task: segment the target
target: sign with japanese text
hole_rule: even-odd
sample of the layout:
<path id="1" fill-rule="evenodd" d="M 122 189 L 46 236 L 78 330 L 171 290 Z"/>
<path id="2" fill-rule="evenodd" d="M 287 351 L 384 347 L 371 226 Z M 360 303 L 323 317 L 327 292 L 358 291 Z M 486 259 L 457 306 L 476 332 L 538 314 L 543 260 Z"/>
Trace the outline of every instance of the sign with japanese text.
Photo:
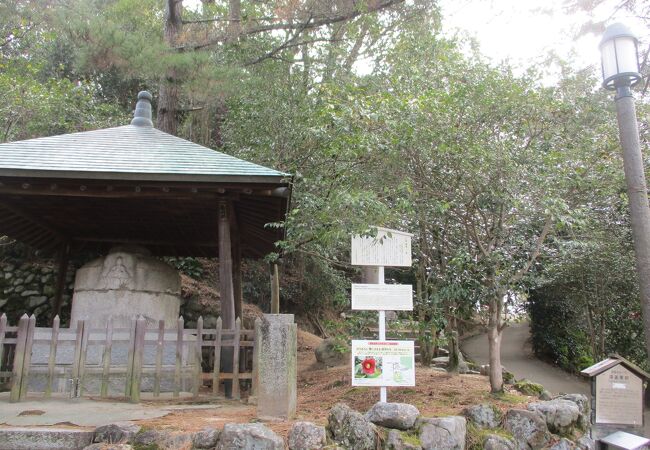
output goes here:
<path id="1" fill-rule="evenodd" d="M 415 369 L 414 346 L 413 341 L 384 341 L 362 340 L 352 340 L 352 386 L 394 387 L 401 386 L 415 386 Z"/>
<path id="2" fill-rule="evenodd" d="M 642 379 L 622 365 L 618 365 L 596 376 L 596 423 L 605 424 L 643 425 L 643 388 Z"/>
<path id="3" fill-rule="evenodd" d="M 351 247 L 351 265 L 368 266 L 405 267 L 410 267 L 412 263 L 411 248 L 411 240 L 412 234 L 399 231 L 382 228 L 377 228 L 378 232 L 376 237 L 353 236 Z"/>
<path id="4" fill-rule="evenodd" d="M 351 306 L 352 310 L 394 310 L 408 311 L 413 310 L 413 292 L 412 285 L 396 285 L 374 284 L 357 284 L 353 283 L 351 294 Z"/>

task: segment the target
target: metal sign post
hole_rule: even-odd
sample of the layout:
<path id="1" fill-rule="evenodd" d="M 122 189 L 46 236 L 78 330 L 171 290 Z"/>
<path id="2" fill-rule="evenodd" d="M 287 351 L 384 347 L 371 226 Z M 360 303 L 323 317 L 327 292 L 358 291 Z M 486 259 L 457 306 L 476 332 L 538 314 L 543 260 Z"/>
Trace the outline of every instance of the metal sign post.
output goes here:
<path id="1" fill-rule="evenodd" d="M 379 310 L 378 314 L 379 340 L 382 341 L 386 340 L 385 314 L 385 310 Z M 385 284 L 385 280 L 384 267 L 379 265 L 378 270 L 378 284 L 381 285 Z M 383 385 L 380 389 L 380 402 L 387 402 L 387 388 Z"/>
<path id="2" fill-rule="evenodd" d="M 377 267 L 377 288 L 373 296 L 368 294 L 368 288 L 373 289 L 368 285 L 353 285 L 352 294 L 352 309 L 369 309 L 378 311 L 379 342 L 386 341 L 386 306 L 397 303 L 395 309 L 404 310 L 412 310 L 412 288 L 405 294 L 402 288 L 383 289 L 385 282 L 384 266 L 393 266 L 410 267 L 412 262 L 411 255 L 411 240 L 412 234 L 378 227 L 378 233 L 376 238 L 356 236 L 352 236 L 351 249 L 351 261 L 353 265 Z M 375 368 L 376 360 L 372 359 L 367 371 L 372 371 L 372 376 L 376 376 L 389 368 L 382 366 L 381 370 Z M 386 385 L 380 385 L 380 402 L 387 402 L 387 390 Z M 400 362 L 392 362 L 393 370 L 400 374 L 396 377 L 401 381 Z M 355 355 L 352 354 L 352 376 L 354 385 L 356 379 L 355 366 Z M 396 343 L 400 341 L 389 341 Z M 413 358 L 411 353 L 411 362 Z"/>

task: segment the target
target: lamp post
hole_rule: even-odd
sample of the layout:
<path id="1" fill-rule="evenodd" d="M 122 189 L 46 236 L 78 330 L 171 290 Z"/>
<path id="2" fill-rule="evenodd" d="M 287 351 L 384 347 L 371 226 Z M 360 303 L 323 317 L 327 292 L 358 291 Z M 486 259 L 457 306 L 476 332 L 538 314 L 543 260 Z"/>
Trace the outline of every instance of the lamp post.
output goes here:
<path id="1" fill-rule="evenodd" d="M 650 210 L 644 170 L 645 166 L 641 152 L 634 100 L 630 88 L 640 82 L 642 78 L 640 73 L 637 52 L 638 41 L 634 34 L 622 24 L 616 23 L 606 29 L 599 46 L 601 52 L 603 81 L 603 88 L 610 90 L 615 90 L 617 115 L 628 196 L 637 272 L 640 286 L 640 295 L 644 326 L 646 351 L 650 359 Z"/>

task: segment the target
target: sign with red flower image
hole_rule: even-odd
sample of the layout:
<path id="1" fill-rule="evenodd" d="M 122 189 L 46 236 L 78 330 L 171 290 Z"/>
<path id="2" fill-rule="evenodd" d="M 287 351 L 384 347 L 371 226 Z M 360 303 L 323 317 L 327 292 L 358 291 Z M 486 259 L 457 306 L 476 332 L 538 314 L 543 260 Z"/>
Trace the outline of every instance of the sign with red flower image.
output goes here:
<path id="1" fill-rule="evenodd" d="M 380 341 L 352 340 L 352 386 L 415 386 L 415 375 L 414 346 L 412 341 Z"/>

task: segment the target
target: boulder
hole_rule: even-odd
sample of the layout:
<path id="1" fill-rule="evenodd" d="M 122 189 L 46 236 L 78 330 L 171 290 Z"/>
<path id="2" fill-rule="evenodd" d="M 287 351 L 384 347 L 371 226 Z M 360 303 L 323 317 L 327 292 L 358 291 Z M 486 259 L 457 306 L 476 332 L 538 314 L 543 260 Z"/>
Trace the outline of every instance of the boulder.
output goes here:
<path id="1" fill-rule="evenodd" d="M 432 358 L 431 363 L 432 366 L 437 367 L 443 368 L 447 368 L 449 364 L 449 356 L 443 356 L 439 357 L 436 357 Z"/>
<path id="2" fill-rule="evenodd" d="M 409 435 L 405 436 L 404 434 L 397 430 L 390 430 L 387 437 L 384 447 L 385 450 L 422 450 L 422 448 L 419 444 L 418 437 Z"/>
<path id="3" fill-rule="evenodd" d="M 421 445 L 424 450 L 464 450 L 466 437 L 466 418 L 459 416 L 452 416 L 448 417 L 419 419 L 419 434 Z"/>
<path id="4" fill-rule="evenodd" d="M 581 413 L 578 405 L 572 401 L 559 399 L 554 400 L 530 403 L 527 408 L 530 411 L 536 412 L 543 417 L 549 430 L 554 433 L 562 435 L 571 435 L 576 430 L 581 428 Z"/>
<path id="5" fill-rule="evenodd" d="M 459 352 L 458 372 L 461 374 L 466 374 L 470 372 L 469 364 L 468 364 L 463 355 L 462 352 Z"/>
<path id="6" fill-rule="evenodd" d="M 349 360 L 349 348 L 341 348 L 341 344 L 333 339 L 329 338 L 322 341 L 315 350 L 315 356 L 317 361 L 328 366 L 336 366 L 346 364 Z"/>
<path id="7" fill-rule="evenodd" d="M 198 449 L 213 449 L 217 444 L 219 437 L 220 432 L 216 429 L 208 427 L 200 431 L 196 432 L 192 435 L 192 444 L 193 448 Z"/>
<path id="8" fill-rule="evenodd" d="M 544 401 L 548 401 L 553 399 L 553 398 L 552 394 L 548 391 L 547 390 L 543 390 L 541 394 L 539 395 L 539 399 Z"/>
<path id="9" fill-rule="evenodd" d="M 544 390 L 544 388 L 541 384 L 535 383 L 527 379 L 523 379 L 514 383 L 514 388 L 520 392 L 526 395 L 533 396 L 539 396 Z"/>
<path id="10" fill-rule="evenodd" d="M 480 405 L 474 405 L 467 408 L 463 411 L 463 415 L 471 422 L 480 428 L 495 428 L 499 426 L 503 415 L 499 409 L 490 404 L 482 404 Z"/>
<path id="11" fill-rule="evenodd" d="M 261 423 L 234 424 L 230 423 L 225 425 L 221 433 L 219 441 L 215 450 L 247 450 L 251 449 L 260 450 L 284 450 L 284 444 L 283 439 Z"/>
<path id="12" fill-rule="evenodd" d="M 162 432 L 157 430 L 142 430 L 136 434 L 131 440 L 135 445 L 144 446 L 150 446 L 157 445 L 156 443 L 160 438 Z"/>
<path id="13" fill-rule="evenodd" d="M 496 434 L 491 434 L 486 437 L 483 443 L 483 450 L 515 450 L 515 444 L 510 440 L 506 438 Z"/>
<path id="14" fill-rule="evenodd" d="M 584 434 L 581 438 L 576 441 L 576 447 L 581 450 L 595 450 L 596 446 L 595 441 L 588 436 Z"/>
<path id="15" fill-rule="evenodd" d="M 141 431 L 134 436 L 131 441 L 136 447 L 154 447 L 163 450 L 175 450 L 179 449 L 190 448 L 192 444 L 192 435 L 180 432 L 175 432 L 163 430 L 153 430 Z"/>
<path id="16" fill-rule="evenodd" d="M 573 402 L 579 406 L 580 412 L 580 417 L 578 425 L 579 429 L 583 430 L 587 430 L 590 426 L 590 404 L 589 400 L 586 395 L 580 394 L 566 394 L 559 397 L 557 399 L 565 400 Z"/>
<path id="17" fill-rule="evenodd" d="M 295 422 L 289 432 L 288 438 L 289 450 L 316 450 L 324 448 L 326 445 L 326 431 L 324 427 L 308 422 Z"/>
<path id="18" fill-rule="evenodd" d="M 141 427 L 129 422 L 120 422 L 101 426 L 95 429 L 95 434 L 93 442 L 98 443 L 110 443 L 114 444 L 121 443 L 127 443 L 133 440 L 136 434 L 140 431 Z"/>
<path id="19" fill-rule="evenodd" d="M 193 435 L 189 433 L 168 433 L 158 441 L 156 443 L 159 449 L 164 450 L 175 450 L 188 449 L 192 448 L 193 439 Z"/>
<path id="20" fill-rule="evenodd" d="M 334 406 L 330 411 L 328 418 L 328 430 L 332 438 L 346 448 L 352 448 L 356 450 L 375 450 L 377 446 L 378 432 L 376 426 L 369 421 L 361 414 L 353 410 L 346 405 L 339 403 Z"/>
<path id="21" fill-rule="evenodd" d="M 366 413 L 365 417 L 374 424 L 385 427 L 402 430 L 406 430 L 413 427 L 420 413 L 418 409 L 412 405 L 404 403 L 390 403 L 378 402 Z"/>
<path id="22" fill-rule="evenodd" d="M 521 450 L 538 449 L 543 447 L 549 440 L 550 435 L 545 420 L 539 415 L 532 411 L 515 409 L 511 409 L 506 413 L 504 421 L 504 428 L 513 435 L 516 449 Z"/>
<path id="23" fill-rule="evenodd" d="M 566 438 L 562 438 L 561 440 L 549 447 L 549 450 L 571 450 L 575 448 L 574 443 Z"/>

